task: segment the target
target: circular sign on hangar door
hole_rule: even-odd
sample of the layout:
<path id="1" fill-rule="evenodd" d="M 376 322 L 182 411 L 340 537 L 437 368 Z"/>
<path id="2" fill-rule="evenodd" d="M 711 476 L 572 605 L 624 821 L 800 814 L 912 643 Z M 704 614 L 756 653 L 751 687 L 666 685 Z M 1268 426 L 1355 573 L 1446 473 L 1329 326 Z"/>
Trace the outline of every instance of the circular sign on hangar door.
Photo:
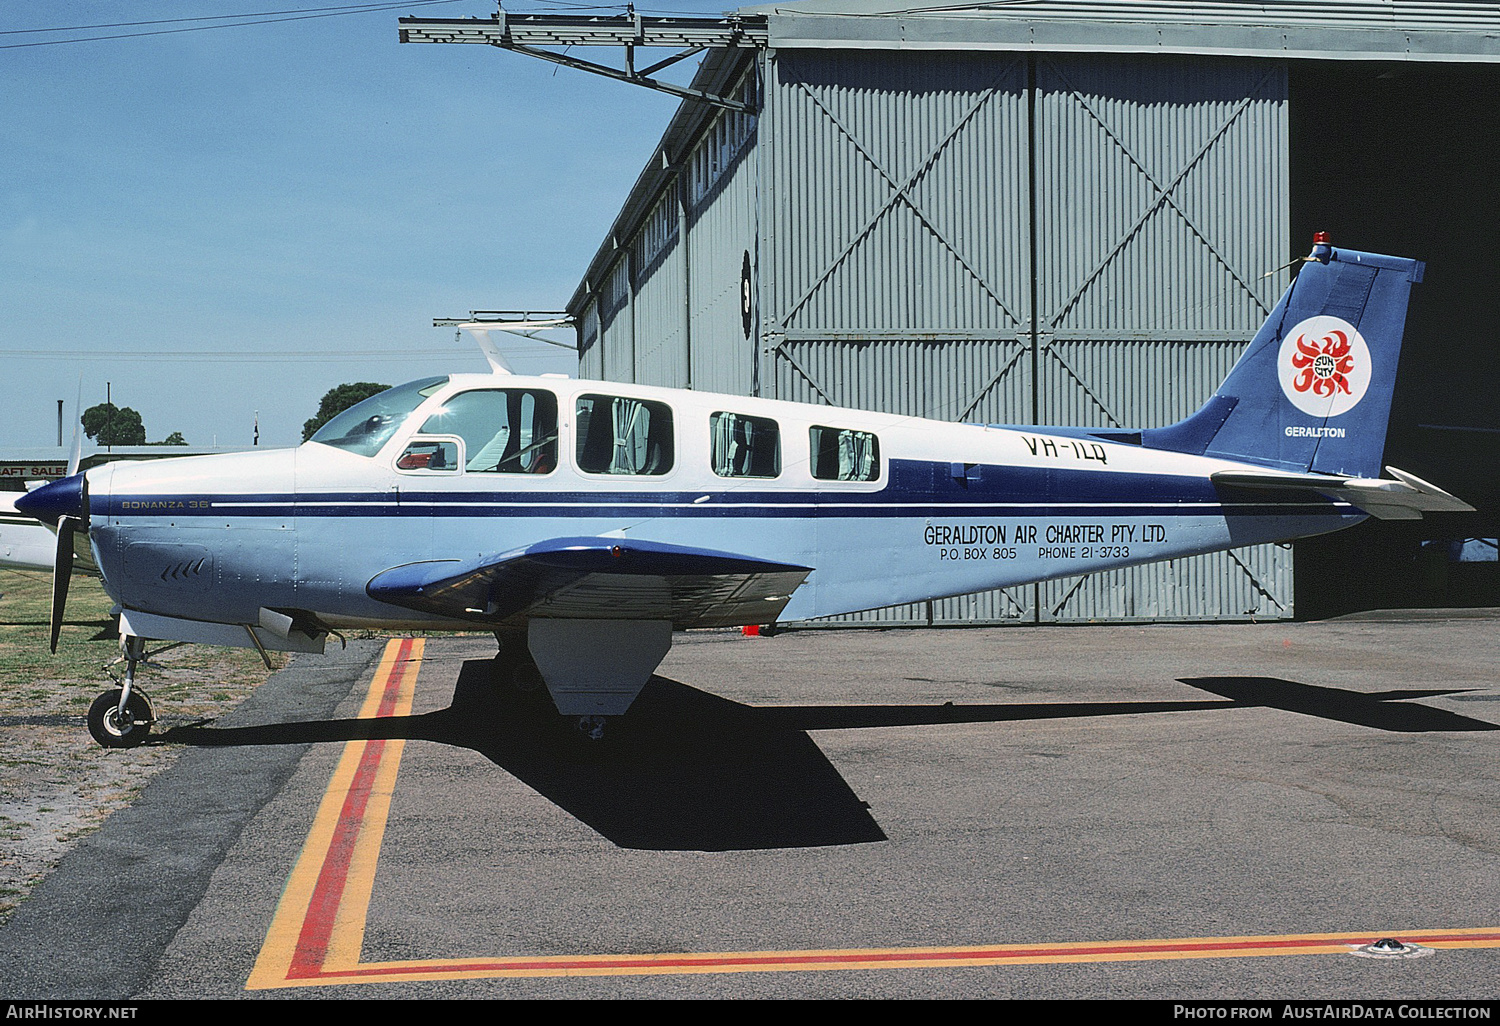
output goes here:
<path id="1" fill-rule="evenodd" d="M 752 283 L 752 271 L 750 255 L 746 249 L 743 257 L 740 287 L 740 308 L 744 336 L 748 339 L 751 335 L 753 318 Z"/>

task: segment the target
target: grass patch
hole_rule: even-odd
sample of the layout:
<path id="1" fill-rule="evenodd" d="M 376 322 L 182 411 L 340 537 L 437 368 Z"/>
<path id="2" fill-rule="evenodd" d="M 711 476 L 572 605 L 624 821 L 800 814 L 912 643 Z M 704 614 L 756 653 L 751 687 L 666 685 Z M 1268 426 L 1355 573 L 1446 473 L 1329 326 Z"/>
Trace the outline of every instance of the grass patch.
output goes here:
<path id="1" fill-rule="evenodd" d="M 105 750 L 92 741 L 84 720 L 91 702 L 123 675 L 112 603 L 97 578 L 76 574 L 71 582 L 56 656 L 49 652 L 51 575 L 0 569 L 0 718 L 9 718 L 16 725 L 0 727 L 0 803 L 8 812 L 0 839 L 0 896 L 22 896 L 60 860 L 70 844 L 97 827 L 111 811 L 128 803 L 152 775 L 171 764 L 178 752 L 173 746 L 148 746 L 126 750 Z M 159 719 L 158 732 L 174 725 L 216 718 L 236 705 L 270 675 L 254 650 L 188 645 L 160 653 L 153 666 L 140 668 L 136 684 L 151 697 Z M 14 909 L 15 901 L 0 901 L 0 922 Z M 275 666 L 285 665 L 286 657 L 273 654 Z"/>

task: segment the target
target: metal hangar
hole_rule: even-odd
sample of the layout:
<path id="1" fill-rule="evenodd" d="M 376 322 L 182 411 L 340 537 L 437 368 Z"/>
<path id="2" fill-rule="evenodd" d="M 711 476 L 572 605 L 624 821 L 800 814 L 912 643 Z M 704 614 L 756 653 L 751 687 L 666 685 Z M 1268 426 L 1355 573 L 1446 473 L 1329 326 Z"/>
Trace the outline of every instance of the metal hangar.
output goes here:
<path id="1" fill-rule="evenodd" d="M 1491 242 L 1500 226 L 1493 102 L 1500 84 L 1500 4 L 1370 0 L 1167 2 L 1122 0 L 905 6 L 897 0 L 808 0 L 739 10 L 722 19 L 512 15 L 456 21 L 402 19 L 403 41 L 488 43 L 679 93 L 684 99 L 571 299 L 584 376 L 851 406 L 957 421 L 1131 427 L 1166 425 L 1194 411 L 1215 388 L 1276 301 L 1314 229 L 1350 245 L 1427 259 L 1428 278 L 1414 300 L 1387 459 L 1481 505 L 1480 521 L 1451 530 L 1495 533 L 1492 423 L 1496 358 L 1482 339 L 1497 276 Z M 1287 618 L 1373 597 L 1422 541 L 1409 527 L 1373 525 L 1352 541 L 1271 545 L 861 614 L 840 621 L 925 624 Z M 623 71 L 544 48 L 592 44 L 625 46 Z M 690 87 L 653 76 L 698 49 L 707 50 Z M 684 52 L 638 70 L 636 49 L 665 46 Z"/>

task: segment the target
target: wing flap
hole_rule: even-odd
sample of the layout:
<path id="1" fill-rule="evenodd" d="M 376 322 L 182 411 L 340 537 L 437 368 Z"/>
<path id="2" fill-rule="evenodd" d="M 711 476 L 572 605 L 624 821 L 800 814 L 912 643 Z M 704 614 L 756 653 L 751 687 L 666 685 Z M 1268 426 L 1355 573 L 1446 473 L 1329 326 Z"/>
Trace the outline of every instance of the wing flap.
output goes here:
<path id="1" fill-rule="evenodd" d="M 384 571 L 369 582 L 366 593 L 379 601 L 453 618 L 494 625 L 535 617 L 670 620 L 676 628 L 730 626 L 773 622 L 812 569 L 730 553 L 648 541 L 591 537 L 553 539 L 504 553 L 468 561 L 450 560 L 407 564 Z"/>

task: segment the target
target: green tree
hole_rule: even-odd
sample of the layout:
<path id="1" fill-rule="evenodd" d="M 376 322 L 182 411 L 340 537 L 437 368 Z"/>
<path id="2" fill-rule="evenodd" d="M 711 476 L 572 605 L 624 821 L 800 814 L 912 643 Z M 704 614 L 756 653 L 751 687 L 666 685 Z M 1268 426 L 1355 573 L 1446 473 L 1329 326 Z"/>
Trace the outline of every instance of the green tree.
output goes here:
<path id="1" fill-rule="evenodd" d="M 321 399 L 317 415 L 305 422 L 303 430 L 303 441 L 307 440 L 328 421 L 338 414 L 361 401 L 388 389 L 389 385 L 369 382 L 344 383 L 328 391 Z"/>
<path id="2" fill-rule="evenodd" d="M 145 431 L 140 414 L 130 407 L 120 408 L 111 403 L 97 404 L 84 411 L 81 420 L 85 435 L 103 445 L 145 445 Z"/>
<path id="3" fill-rule="evenodd" d="M 161 441 L 156 443 L 150 443 L 155 445 L 172 446 L 185 446 L 188 444 L 180 431 L 174 431 Z"/>

